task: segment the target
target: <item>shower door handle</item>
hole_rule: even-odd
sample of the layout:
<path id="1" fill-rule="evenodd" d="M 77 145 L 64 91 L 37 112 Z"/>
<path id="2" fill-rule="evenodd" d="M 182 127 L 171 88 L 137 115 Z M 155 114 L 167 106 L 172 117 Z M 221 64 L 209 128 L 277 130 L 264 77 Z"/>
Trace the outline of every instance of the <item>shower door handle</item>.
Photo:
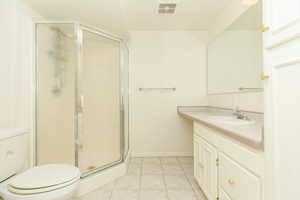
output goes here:
<path id="1" fill-rule="evenodd" d="M 121 98 L 120 107 L 120 111 L 123 112 L 124 110 L 124 98 L 122 94 Z"/>
<path id="2" fill-rule="evenodd" d="M 83 112 L 84 104 L 84 96 L 82 95 L 80 95 L 78 105 L 78 112 L 82 112 L 81 113 Z"/>
<path id="3" fill-rule="evenodd" d="M 77 150 L 79 150 L 83 149 L 83 144 L 78 140 L 75 141 L 75 142 Z"/>

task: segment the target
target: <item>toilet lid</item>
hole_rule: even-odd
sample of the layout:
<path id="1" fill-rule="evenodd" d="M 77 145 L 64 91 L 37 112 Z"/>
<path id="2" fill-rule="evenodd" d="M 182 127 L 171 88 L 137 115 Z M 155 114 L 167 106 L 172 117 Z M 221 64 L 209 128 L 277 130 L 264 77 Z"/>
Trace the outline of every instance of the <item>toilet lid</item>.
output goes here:
<path id="1" fill-rule="evenodd" d="M 16 189 L 23 190 L 30 190 L 39 189 L 56 186 L 67 183 L 79 177 L 80 177 L 80 173 L 79 169 L 71 165 L 59 164 L 48 164 L 50 165 L 45 165 L 32 168 L 16 176 L 10 181 L 9 186 Z"/>
<path id="2" fill-rule="evenodd" d="M 80 176 L 78 176 L 78 177 L 68 182 L 62 184 L 49 187 L 47 187 L 36 189 L 20 189 L 9 186 L 8 189 L 10 192 L 21 195 L 31 195 L 41 193 L 49 192 L 63 188 L 66 188 L 71 185 L 75 184 L 80 180 Z"/>

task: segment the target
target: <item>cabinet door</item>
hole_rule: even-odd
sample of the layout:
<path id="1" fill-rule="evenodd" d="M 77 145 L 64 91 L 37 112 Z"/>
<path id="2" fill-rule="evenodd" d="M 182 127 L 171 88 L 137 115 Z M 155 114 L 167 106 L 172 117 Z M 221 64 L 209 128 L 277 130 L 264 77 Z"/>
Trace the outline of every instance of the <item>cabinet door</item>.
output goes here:
<path id="1" fill-rule="evenodd" d="M 203 184 L 202 188 L 208 199 L 209 200 L 214 200 L 217 198 L 218 194 L 217 175 L 218 177 L 217 162 L 216 164 L 217 158 L 217 151 L 214 147 L 203 140 L 201 140 L 202 148 L 203 171 Z"/>
<path id="2" fill-rule="evenodd" d="M 269 48 L 276 48 L 299 38 L 300 26 L 300 1 L 294 0 L 264 0 L 264 23 L 270 27 L 270 31 L 266 32 L 265 45 Z"/>
<path id="3" fill-rule="evenodd" d="M 253 174 L 234 160 L 222 153 L 219 153 L 219 158 L 220 162 L 219 167 L 219 187 L 234 200 L 261 200 L 261 182 L 260 178 Z"/>
<path id="4" fill-rule="evenodd" d="M 203 146 L 198 137 L 194 137 L 194 176 L 198 183 L 200 187 L 203 187 L 204 182 L 203 175 L 204 171 L 203 158 Z"/>
<path id="5" fill-rule="evenodd" d="M 264 34 L 265 52 L 265 70 L 269 73 L 271 78 L 265 84 L 265 140 L 266 168 L 265 172 L 266 182 L 266 200 L 279 200 L 299 198 L 300 194 L 299 184 L 300 176 L 300 163 L 299 159 L 300 147 L 299 143 L 300 135 L 299 136 L 300 128 L 299 118 L 300 106 L 300 95 L 299 91 L 300 79 L 300 42 L 299 38 L 300 34 L 300 0 L 264 0 L 264 23 L 270 26 L 271 30 Z"/>

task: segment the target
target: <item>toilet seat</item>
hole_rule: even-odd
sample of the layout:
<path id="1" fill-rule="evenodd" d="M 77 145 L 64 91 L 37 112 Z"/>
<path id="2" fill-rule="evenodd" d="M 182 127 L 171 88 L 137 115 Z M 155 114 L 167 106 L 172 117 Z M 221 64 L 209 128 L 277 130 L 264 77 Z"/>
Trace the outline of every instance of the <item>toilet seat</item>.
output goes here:
<path id="1" fill-rule="evenodd" d="M 55 190 L 47 192 L 34 194 L 26 194 L 28 195 L 17 194 L 9 191 L 7 185 L 2 183 L 0 186 L 0 195 L 6 200 L 67 200 L 72 199 L 73 195 L 74 196 L 77 189 L 79 185 L 79 181 L 75 182 L 75 183 L 65 187 Z"/>
<path id="2" fill-rule="evenodd" d="M 13 193 L 23 195 L 42 193 L 48 192 L 72 185 L 80 179 L 80 173 L 79 169 L 75 167 L 70 165 L 56 164 L 47 165 L 35 167 L 28 170 L 23 173 L 16 176 L 9 182 L 8 186 L 8 190 Z"/>
<path id="3" fill-rule="evenodd" d="M 23 190 L 25 189 L 20 189 L 9 186 L 8 185 L 8 190 L 13 193 L 22 195 L 35 194 L 48 192 L 60 189 L 66 187 L 75 183 L 80 179 L 80 176 L 79 176 L 71 181 L 67 182 L 63 184 L 48 187 L 33 189 L 29 189 Z"/>

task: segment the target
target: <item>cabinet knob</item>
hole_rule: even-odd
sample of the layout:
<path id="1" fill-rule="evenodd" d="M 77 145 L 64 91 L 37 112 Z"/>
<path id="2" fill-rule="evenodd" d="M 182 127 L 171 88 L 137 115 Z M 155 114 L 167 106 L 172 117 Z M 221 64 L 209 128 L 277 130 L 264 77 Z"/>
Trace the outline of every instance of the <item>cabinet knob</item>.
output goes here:
<path id="1" fill-rule="evenodd" d="M 267 80 L 271 77 L 268 75 L 267 75 L 262 74 L 261 76 L 261 80 Z"/>
<path id="2" fill-rule="evenodd" d="M 230 185 L 234 185 L 235 183 L 235 181 L 231 179 L 229 179 L 228 182 Z"/>
<path id="3" fill-rule="evenodd" d="M 261 32 L 266 32 L 270 30 L 271 28 L 268 26 L 262 26 L 261 30 L 263 31 Z"/>

